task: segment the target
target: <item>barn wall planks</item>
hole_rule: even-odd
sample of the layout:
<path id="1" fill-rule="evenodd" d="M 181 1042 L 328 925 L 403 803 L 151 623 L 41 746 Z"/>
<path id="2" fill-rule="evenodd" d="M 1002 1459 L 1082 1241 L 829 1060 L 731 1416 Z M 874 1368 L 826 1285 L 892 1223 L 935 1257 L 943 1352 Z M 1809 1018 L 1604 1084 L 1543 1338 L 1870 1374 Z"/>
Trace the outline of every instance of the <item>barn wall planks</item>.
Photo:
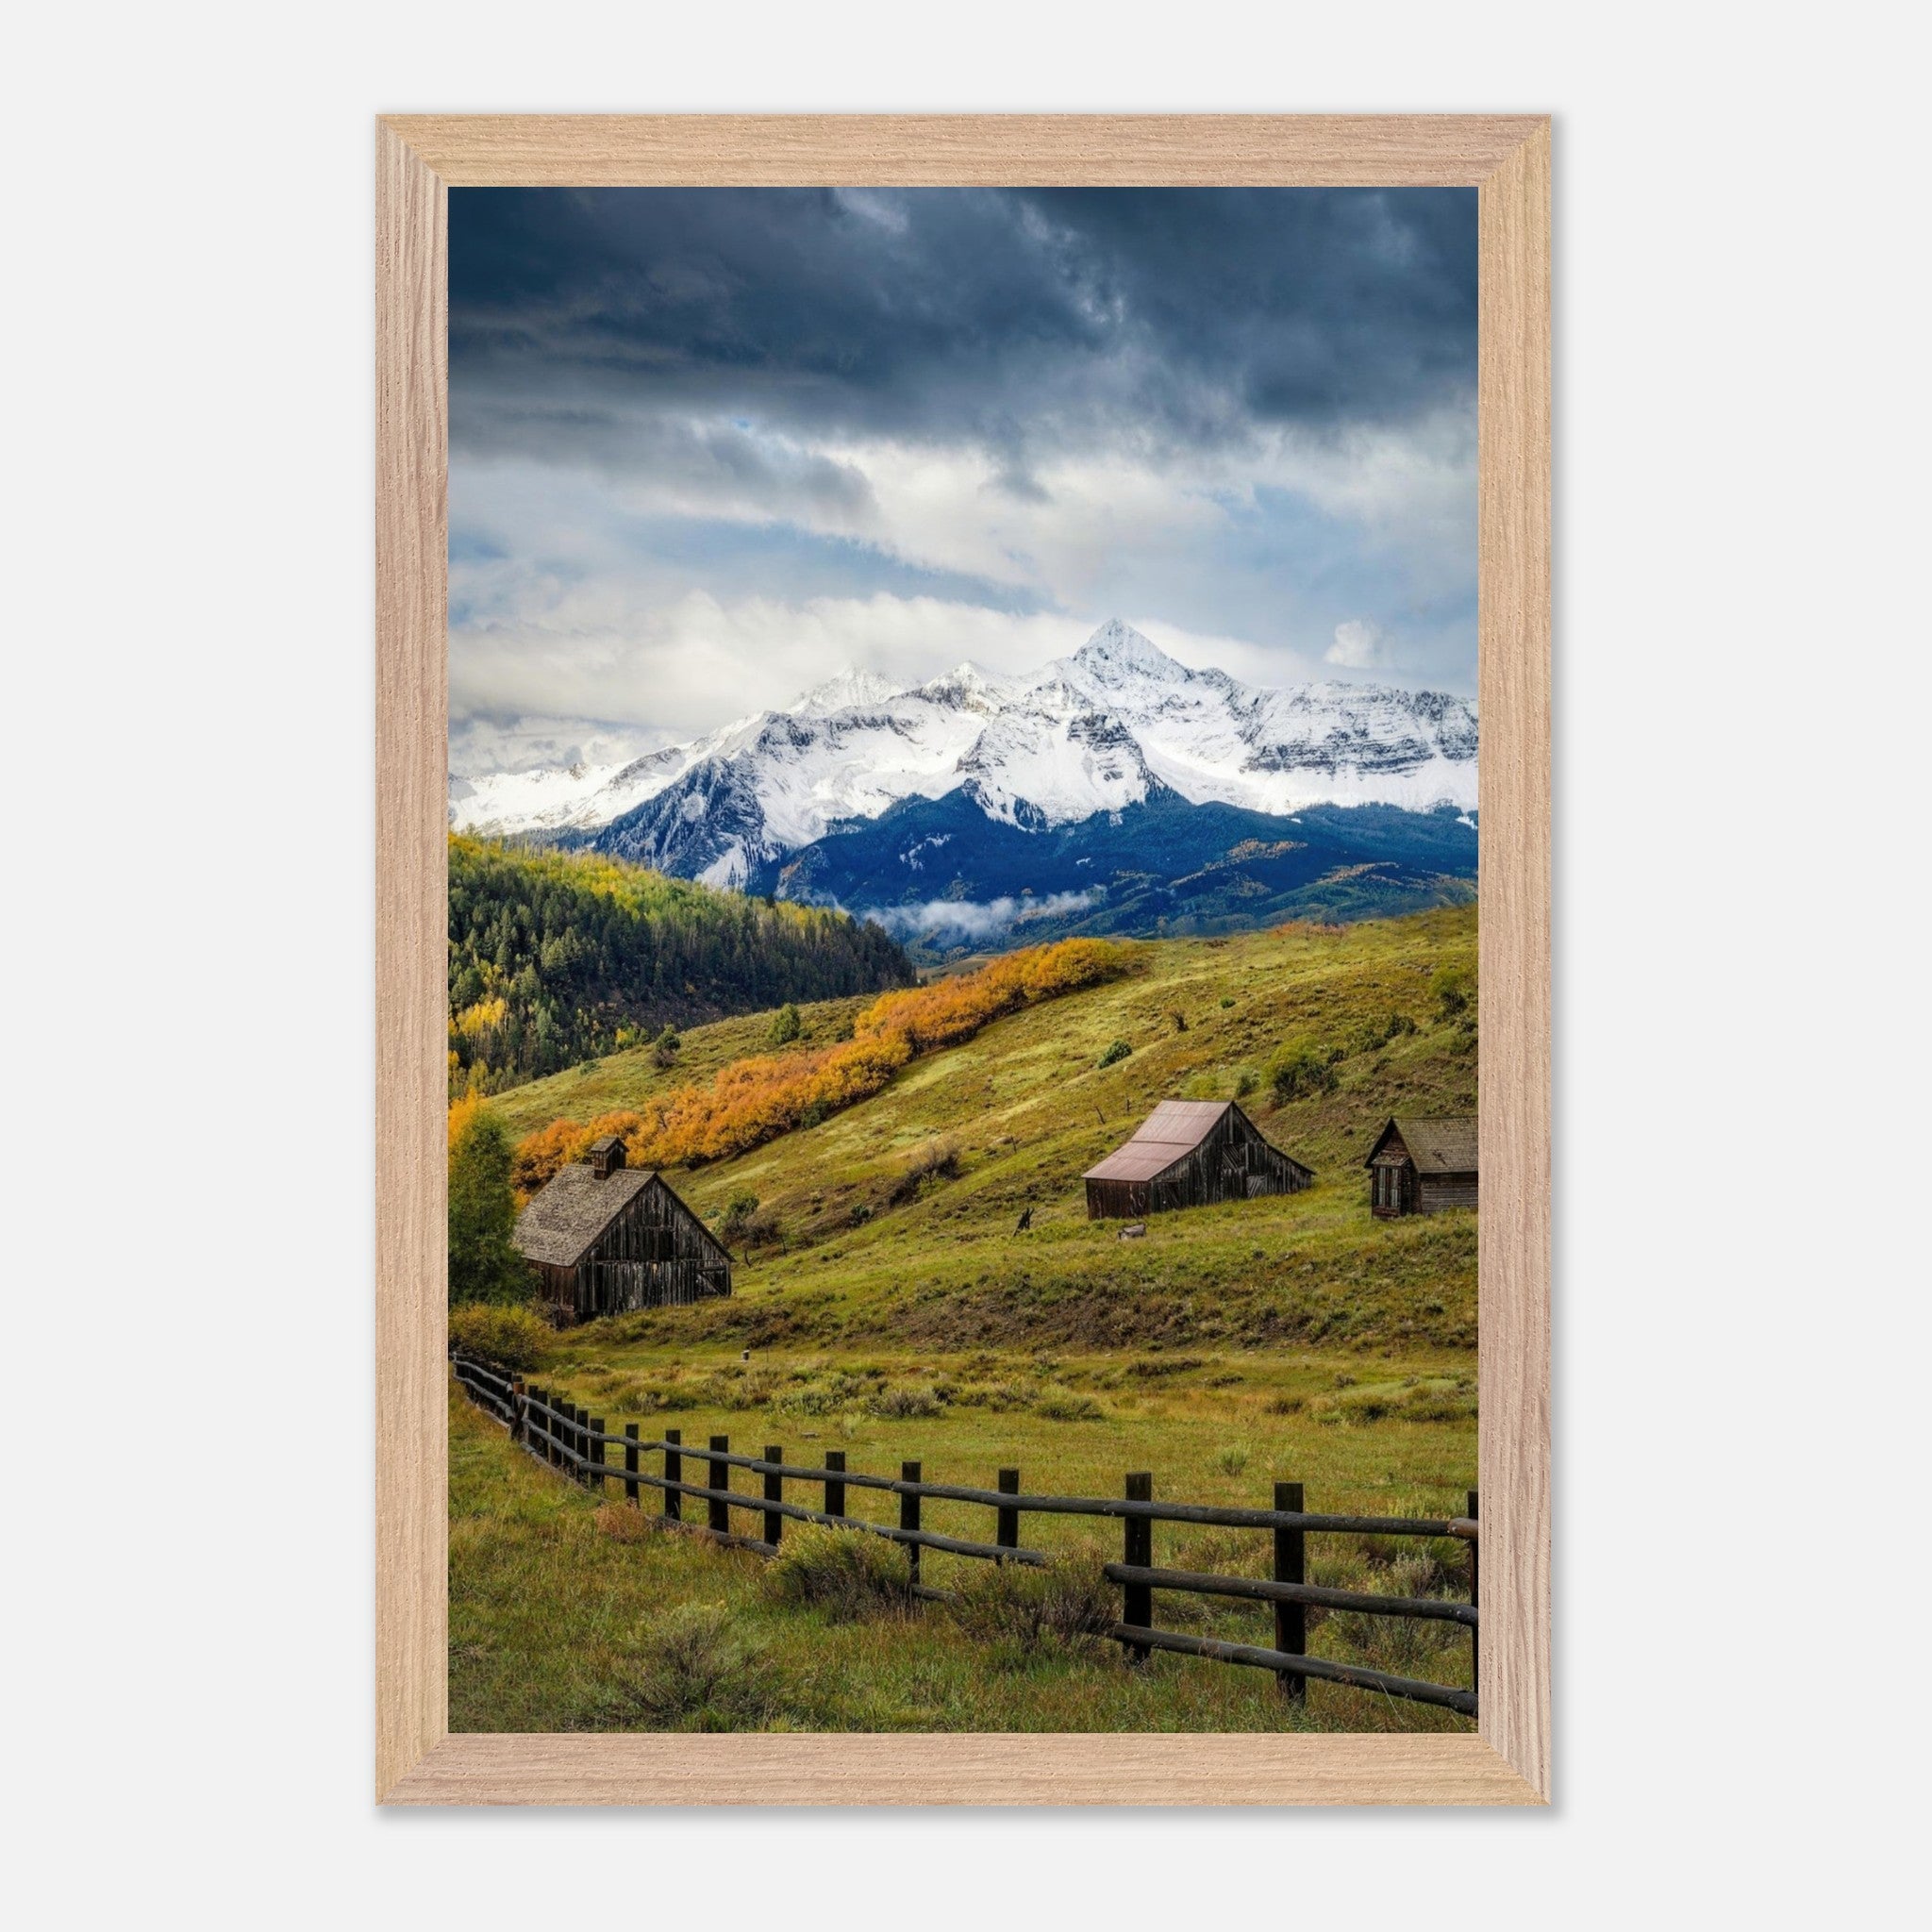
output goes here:
<path id="1" fill-rule="evenodd" d="M 730 1257 L 697 1218 L 659 1177 L 637 1195 L 592 1246 L 576 1269 L 575 1306 L 581 1318 L 730 1295 Z"/>

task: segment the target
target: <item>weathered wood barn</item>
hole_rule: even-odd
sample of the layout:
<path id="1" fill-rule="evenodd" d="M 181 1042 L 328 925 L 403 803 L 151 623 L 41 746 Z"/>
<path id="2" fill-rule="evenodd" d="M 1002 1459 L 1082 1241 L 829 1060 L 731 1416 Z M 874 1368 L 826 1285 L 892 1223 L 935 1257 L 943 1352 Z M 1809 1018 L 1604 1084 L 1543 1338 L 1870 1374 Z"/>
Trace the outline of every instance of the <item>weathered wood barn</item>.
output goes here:
<path id="1" fill-rule="evenodd" d="M 1371 1174 L 1371 1204 L 1374 1216 L 1385 1218 L 1477 1206 L 1478 1170 L 1476 1119 L 1472 1116 L 1391 1118 L 1380 1133 L 1365 1163 Z"/>
<path id="2" fill-rule="evenodd" d="M 515 1224 L 515 1244 L 539 1275 L 545 1297 L 564 1315 L 578 1320 L 626 1310 L 730 1295 L 732 1257 L 658 1173 L 625 1168 L 622 1141 L 608 1135 L 591 1146 L 588 1162 L 564 1166 L 534 1195 Z"/>
<path id="3" fill-rule="evenodd" d="M 1131 1218 L 1184 1208 L 1297 1191 L 1312 1184 L 1313 1172 L 1269 1143 L 1238 1105 L 1230 1102 L 1163 1101 L 1127 1142 L 1085 1174 L 1089 1219 Z"/>

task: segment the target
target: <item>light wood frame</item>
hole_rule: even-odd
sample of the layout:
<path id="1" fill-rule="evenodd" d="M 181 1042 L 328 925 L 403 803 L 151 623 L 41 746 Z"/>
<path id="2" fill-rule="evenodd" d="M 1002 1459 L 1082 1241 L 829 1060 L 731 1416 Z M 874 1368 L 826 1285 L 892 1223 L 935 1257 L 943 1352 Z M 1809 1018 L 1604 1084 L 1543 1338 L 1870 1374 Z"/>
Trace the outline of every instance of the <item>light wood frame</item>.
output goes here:
<path id="1" fill-rule="evenodd" d="M 378 123 L 376 175 L 377 1085 L 377 1798 L 391 1804 L 1546 1804 L 1550 1790 L 1549 1507 L 1549 121 L 1520 116 L 398 117 Z M 1479 190 L 1480 1137 L 1478 1461 L 1483 1508 L 1479 1733 L 1454 1735 L 450 1735 L 447 1724 L 444 1041 L 446 714 L 447 188 L 467 185 L 1472 185 Z"/>

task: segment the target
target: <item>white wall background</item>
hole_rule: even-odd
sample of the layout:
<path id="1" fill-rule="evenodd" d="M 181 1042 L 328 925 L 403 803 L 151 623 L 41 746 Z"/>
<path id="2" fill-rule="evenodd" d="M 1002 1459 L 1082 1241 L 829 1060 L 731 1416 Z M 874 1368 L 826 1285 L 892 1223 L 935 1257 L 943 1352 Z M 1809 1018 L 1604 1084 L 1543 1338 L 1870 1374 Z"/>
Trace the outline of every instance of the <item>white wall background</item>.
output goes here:
<path id="1" fill-rule="evenodd" d="M 8 36 L 6 671 L 8 1413 L 9 1894 L 34 1924 L 192 1915 L 201 1925 L 606 1924 L 1129 1924 L 1229 1908 L 1269 1924 L 1879 1924 L 1924 1904 L 1893 1892 L 1923 1823 L 1901 1790 L 1924 1757 L 1924 1448 L 1925 596 L 1923 70 L 1904 8 L 1391 4 L 1370 7 L 898 6 L 345 5 L 32 10 Z M 1558 1804 L 1547 1815 L 777 1815 L 749 1840 L 730 1815 L 378 1815 L 370 1805 L 371 117 L 420 109 L 1553 109 L 1558 117 Z M 235 1459 L 279 1424 L 307 1429 L 313 1460 Z"/>

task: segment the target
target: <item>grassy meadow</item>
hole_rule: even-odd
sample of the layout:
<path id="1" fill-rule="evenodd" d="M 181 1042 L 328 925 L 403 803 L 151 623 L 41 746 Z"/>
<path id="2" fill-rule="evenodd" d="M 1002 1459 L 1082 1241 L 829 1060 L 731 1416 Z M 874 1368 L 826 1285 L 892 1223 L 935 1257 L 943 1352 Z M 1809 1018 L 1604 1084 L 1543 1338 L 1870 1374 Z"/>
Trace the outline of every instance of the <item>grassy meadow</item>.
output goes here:
<path id="1" fill-rule="evenodd" d="M 754 1451 L 773 1442 L 802 1462 L 842 1447 L 853 1470 L 889 1474 L 918 1458 L 928 1480 L 991 1487 L 998 1467 L 1018 1466 L 1025 1489 L 1119 1495 L 1126 1470 L 1152 1470 L 1158 1497 L 1265 1505 L 1275 1478 L 1302 1480 L 1312 1510 L 1457 1515 L 1475 1473 L 1475 1216 L 1465 1212 L 1376 1224 L 1360 1162 L 1389 1113 L 1473 1111 L 1477 1063 L 1473 1027 L 1429 991 L 1441 967 L 1475 969 L 1473 907 L 1392 921 L 1138 944 L 1131 974 L 1000 1018 L 965 1043 L 914 1059 L 875 1097 L 733 1159 L 667 1176 L 739 1256 L 731 1300 L 615 1317 L 560 1334 L 540 1379 L 607 1418 Z M 1116 1648 L 997 1598 L 991 1567 L 926 1553 L 924 1581 L 968 1591 L 963 1607 L 801 1602 L 771 1565 L 658 1531 L 543 1472 L 458 1396 L 452 1423 L 452 1724 L 458 1728 L 1222 1729 L 1459 1727 L 1455 1715 L 1317 1683 L 1304 1710 L 1284 1704 L 1267 1674 L 1170 1656 L 1126 1670 Z M 1164 1097 L 1239 1098 L 1264 1133 L 1319 1176 L 1306 1193 L 1153 1218 L 1140 1241 L 1086 1219 L 1080 1175 Z M 769 1048 L 770 1014 L 691 1028 L 673 1069 L 640 1048 L 510 1091 L 491 1103 L 516 1134 L 625 1108 Z M 1448 1684 L 1469 1683 L 1469 1634 L 1450 1626 L 1310 1614 L 1312 1651 Z M 1408 1594 L 1466 1593 L 1459 1557 L 1444 1546 L 1320 1536 L 1309 1540 L 1309 1580 Z M 1264 1533 L 1157 1525 L 1156 1563 L 1265 1574 Z M 1117 1525 L 1028 1516 L 1022 1534 L 1075 1581 L 1120 1549 Z M 1161 1596 L 1156 1621 L 1195 1634 L 1266 1642 L 1266 1607 Z M 1274 1104 L 1266 1069 L 1291 1041 L 1335 1054 L 1328 1086 Z M 802 1046 L 838 1040 L 862 1000 L 801 1008 Z M 989 1540 L 990 1511 L 927 1502 L 926 1527 Z M 870 1516 L 892 1501 L 855 1490 L 849 1507 Z"/>

